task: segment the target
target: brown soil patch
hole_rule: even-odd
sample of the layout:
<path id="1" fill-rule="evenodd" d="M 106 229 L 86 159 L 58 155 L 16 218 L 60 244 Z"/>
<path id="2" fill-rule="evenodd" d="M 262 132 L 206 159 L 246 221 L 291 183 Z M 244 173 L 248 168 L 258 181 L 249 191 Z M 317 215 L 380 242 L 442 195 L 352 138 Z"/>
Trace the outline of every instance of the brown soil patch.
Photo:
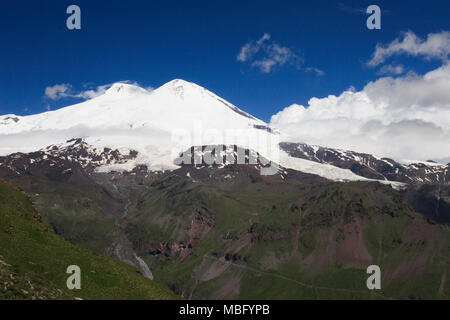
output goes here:
<path id="1" fill-rule="evenodd" d="M 205 282 L 218 277 L 231 265 L 231 261 L 227 261 L 223 258 L 219 258 L 221 259 L 213 260 L 212 264 L 210 260 L 203 259 L 202 265 L 203 263 L 207 264 L 211 263 L 206 269 L 201 275 L 199 279 L 200 282 Z"/>
<path id="2" fill-rule="evenodd" d="M 242 277 L 240 272 L 239 274 L 233 275 L 233 276 L 226 284 L 226 285 L 221 288 L 218 292 L 214 294 L 214 298 L 218 300 L 223 300 L 227 298 L 230 298 L 239 294 L 240 282 Z"/>
<path id="3" fill-rule="evenodd" d="M 344 225 L 344 235 L 345 239 L 338 244 L 336 251 L 336 256 L 339 261 L 346 263 L 364 267 L 371 265 L 372 261 L 372 257 L 370 253 L 364 243 L 362 228 L 362 222 L 360 218 L 356 217 L 354 221 L 348 224 Z"/>

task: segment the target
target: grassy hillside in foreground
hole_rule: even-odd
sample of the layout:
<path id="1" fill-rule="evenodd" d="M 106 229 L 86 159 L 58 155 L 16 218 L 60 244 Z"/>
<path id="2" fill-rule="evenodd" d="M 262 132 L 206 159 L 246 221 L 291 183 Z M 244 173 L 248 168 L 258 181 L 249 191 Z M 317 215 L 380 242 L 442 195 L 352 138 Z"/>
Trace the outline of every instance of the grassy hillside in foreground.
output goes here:
<path id="1" fill-rule="evenodd" d="M 76 298 L 85 299 L 174 299 L 178 298 L 171 291 L 160 285 L 141 276 L 136 269 L 128 265 L 100 255 L 81 248 L 54 234 L 50 227 L 42 221 L 27 195 L 0 179 L 0 300 L 7 299 L 72 299 Z M 81 290 L 69 290 L 66 286 L 66 281 L 69 276 L 66 272 L 68 265 L 78 265 L 81 269 Z"/>

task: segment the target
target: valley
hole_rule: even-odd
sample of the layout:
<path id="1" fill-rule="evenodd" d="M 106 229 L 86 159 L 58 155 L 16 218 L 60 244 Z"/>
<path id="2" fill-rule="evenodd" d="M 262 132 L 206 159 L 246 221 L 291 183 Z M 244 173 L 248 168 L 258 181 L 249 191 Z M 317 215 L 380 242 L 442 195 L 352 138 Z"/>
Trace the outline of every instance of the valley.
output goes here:
<path id="1" fill-rule="evenodd" d="M 185 299 L 428 299 L 432 298 L 445 299 L 449 293 L 449 286 L 445 280 L 449 267 L 450 241 L 448 228 L 450 191 L 448 186 L 440 186 L 440 197 L 436 198 L 435 189 L 425 190 L 419 186 L 397 191 L 390 186 L 370 181 L 350 182 L 334 182 L 318 176 L 285 169 L 272 176 L 262 176 L 256 165 L 229 165 L 223 166 L 183 165 L 177 170 L 165 172 L 151 172 L 141 167 L 129 172 L 98 173 L 76 162 L 60 162 L 57 166 L 50 157 L 39 161 L 30 161 L 30 154 L 12 156 L 19 164 L 34 162 L 28 168 L 0 166 L 0 177 L 18 185 L 31 195 L 36 208 L 56 233 L 80 246 L 135 266 L 145 276 L 163 284 Z M 370 291 L 366 288 L 366 268 L 373 263 L 382 268 L 382 290 Z M 438 215 L 430 215 L 434 201 L 442 208 Z M 425 204 L 419 197 L 427 197 L 429 205 Z"/>
<path id="2" fill-rule="evenodd" d="M 126 264 L 80 247 L 62 237 L 55 234 L 50 226 L 44 222 L 42 218 L 32 205 L 31 200 L 23 191 L 0 179 L 0 282 L 0 300 L 66 300 L 139 299 L 162 300 L 179 298 L 168 289 L 141 276 L 136 269 Z M 73 264 L 79 265 L 82 273 L 82 290 L 71 291 L 66 287 L 67 267 Z"/>

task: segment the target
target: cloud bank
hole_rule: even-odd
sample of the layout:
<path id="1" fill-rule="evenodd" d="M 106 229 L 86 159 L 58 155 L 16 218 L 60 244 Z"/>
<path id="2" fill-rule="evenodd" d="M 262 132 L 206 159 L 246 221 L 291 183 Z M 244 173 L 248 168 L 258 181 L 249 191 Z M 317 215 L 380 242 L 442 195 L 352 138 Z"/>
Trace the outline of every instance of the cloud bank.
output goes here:
<path id="1" fill-rule="evenodd" d="M 422 76 L 411 72 L 401 77 L 384 77 L 369 83 L 360 91 L 350 89 L 337 96 L 331 95 L 325 98 L 311 98 L 306 106 L 294 104 L 271 117 L 271 124 L 282 132 L 285 140 L 309 143 L 370 153 L 400 160 L 417 160 L 442 159 L 450 157 L 450 64 L 446 64 Z M 376 61 L 381 61 L 385 55 L 378 55 Z"/>

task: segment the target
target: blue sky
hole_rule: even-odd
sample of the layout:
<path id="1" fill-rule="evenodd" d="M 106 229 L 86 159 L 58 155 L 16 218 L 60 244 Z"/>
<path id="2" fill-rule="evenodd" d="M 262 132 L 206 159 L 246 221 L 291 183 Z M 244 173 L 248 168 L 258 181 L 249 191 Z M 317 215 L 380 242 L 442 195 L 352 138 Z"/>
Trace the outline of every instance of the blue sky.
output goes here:
<path id="1" fill-rule="evenodd" d="M 388 44 L 404 32 L 410 30 L 420 37 L 450 29 L 449 21 L 450 7 L 448 0 L 418 1 L 332 1 L 318 0 L 310 1 L 222 0 L 171 1 L 61 0 L 1 0 L 0 5 L 0 36 L 3 44 L 0 53 L 0 114 L 12 113 L 22 115 L 44 112 L 48 106 L 55 109 L 83 100 L 71 98 L 53 100 L 45 96 L 45 87 L 69 83 L 76 92 L 123 80 L 133 80 L 145 87 L 157 87 L 175 78 L 181 78 L 202 85 L 248 112 L 266 121 L 281 109 L 295 103 L 306 105 L 310 97 L 325 97 L 331 94 L 338 95 L 351 86 L 360 91 L 369 81 L 377 80 L 380 68 L 369 68 L 366 63 L 371 59 L 377 43 Z M 251 59 L 240 62 L 237 58 L 244 44 L 255 43 L 266 34 L 271 36 L 264 42 L 267 48 L 274 45 L 289 50 L 289 61 L 265 71 L 253 65 Z M 394 56 L 388 63 L 403 64 L 406 73 L 409 69 L 421 74 L 442 65 L 440 59 L 421 59 L 405 56 Z M 80 6 L 82 14 L 82 30 L 69 31 L 66 27 L 66 8 L 73 3 Z M 366 25 L 367 14 L 363 11 L 371 4 L 378 4 L 382 10 L 382 30 L 367 30 Z M 264 57 L 255 55 L 253 62 Z"/>

